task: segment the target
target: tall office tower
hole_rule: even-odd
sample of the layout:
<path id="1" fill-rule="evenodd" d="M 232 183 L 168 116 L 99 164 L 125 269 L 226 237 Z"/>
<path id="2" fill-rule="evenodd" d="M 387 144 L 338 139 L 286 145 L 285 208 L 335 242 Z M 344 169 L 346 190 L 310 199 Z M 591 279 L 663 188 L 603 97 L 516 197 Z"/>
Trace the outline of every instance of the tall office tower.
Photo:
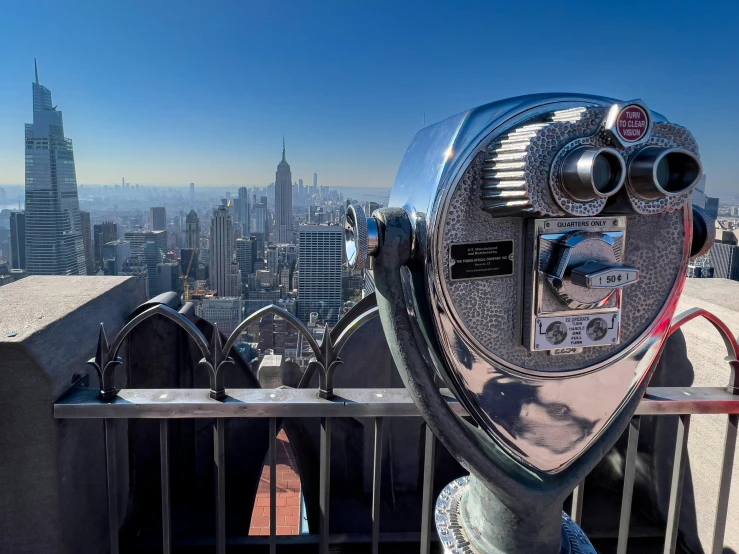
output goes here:
<path id="1" fill-rule="evenodd" d="M 267 268 L 269 272 L 273 274 L 277 274 L 279 269 L 279 254 L 277 249 L 275 246 L 271 246 L 267 249 L 266 254 Z"/>
<path id="2" fill-rule="evenodd" d="M 238 192 L 239 208 L 239 222 L 242 227 L 242 236 L 247 236 L 251 231 L 251 205 L 247 187 L 241 187 Z"/>
<path id="3" fill-rule="evenodd" d="M 304 193 L 304 186 L 303 179 L 299 179 L 298 182 L 298 189 L 299 195 L 302 199 L 302 197 Z"/>
<path id="4" fill-rule="evenodd" d="M 313 177 L 313 181 L 312 194 L 317 194 L 318 192 L 318 177 L 316 172 L 314 172 Z"/>
<path id="5" fill-rule="evenodd" d="M 252 209 L 252 225 L 251 232 L 255 233 L 262 234 L 265 240 L 268 240 L 267 219 L 267 207 L 266 202 L 262 202 L 258 203 L 255 203 Z"/>
<path id="6" fill-rule="evenodd" d="M 706 203 L 705 208 L 709 215 L 715 219 L 719 218 L 718 217 L 720 199 L 713 197 L 706 197 Z"/>
<path id="7" fill-rule="evenodd" d="M 236 258 L 241 274 L 242 282 L 246 282 L 249 275 L 254 273 L 254 262 L 256 242 L 251 236 L 247 238 L 240 238 L 236 240 Z"/>
<path id="8" fill-rule="evenodd" d="M 302 225 L 298 227 L 299 247 L 298 317 L 305 323 L 309 321 L 311 312 L 316 312 L 321 320 L 332 325 L 338 322 L 342 301 L 343 230 L 342 226 L 316 225 Z"/>
<path id="9" fill-rule="evenodd" d="M 26 235 L 25 226 L 25 212 L 11 212 L 10 217 L 10 239 L 11 269 L 26 269 L 26 262 L 25 239 Z"/>
<path id="10" fill-rule="evenodd" d="M 190 183 L 189 195 L 190 201 L 190 205 L 191 209 L 194 209 L 195 197 L 195 185 L 194 183 Z"/>
<path id="11" fill-rule="evenodd" d="M 215 210 L 211 223 L 210 246 L 210 273 L 211 287 L 217 291 L 217 295 L 223 297 L 230 297 L 239 295 L 239 289 L 234 290 L 231 268 L 234 256 L 233 219 L 224 200 L 221 205 Z"/>
<path id="12" fill-rule="evenodd" d="M 186 224 L 184 244 L 185 248 L 191 249 L 195 249 L 199 248 L 200 230 L 200 223 L 198 215 L 194 210 L 191 210 L 186 217 Z"/>
<path id="13" fill-rule="evenodd" d="M 290 167 L 286 160 L 285 142 L 283 137 L 282 161 L 278 164 L 276 173 L 275 188 L 275 242 L 283 244 L 292 243 L 294 239 L 293 234 L 292 186 Z"/>
<path id="14" fill-rule="evenodd" d="M 50 90 L 39 84 L 37 69 L 36 80 L 32 85 L 33 95 L 33 123 L 25 125 L 25 180 L 26 268 L 29 275 L 86 275 L 85 254 L 81 226 L 72 141 L 64 136 L 62 113 L 53 106 Z"/>
<path id="15" fill-rule="evenodd" d="M 166 209 L 163 207 L 151 207 L 150 210 L 150 222 L 152 230 L 156 231 L 159 230 L 166 230 L 167 226 L 166 213 Z"/>
<path id="16" fill-rule="evenodd" d="M 168 290 L 160 290 L 158 277 L 157 266 L 164 260 L 163 252 L 155 240 L 147 240 L 144 247 L 143 254 L 143 258 L 146 269 L 146 276 L 147 298 L 151 299 L 155 296 L 164 292 L 168 292 Z"/>
<path id="17" fill-rule="evenodd" d="M 93 237 L 94 257 L 95 269 L 99 270 L 103 269 L 103 263 L 104 257 L 103 250 L 103 246 L 108 243 L 118 239 L 118 235 L 117 224 L 109 221 L 101 224 L 95 224 L 93 227 Z"/>
<path id="18" fill-rule="evenodd" d="M 90 212 L 80 210 L 81 226 L 85 258 L 86 275 L 95 275 L 95 265 L 93 251 L 93 245 L 91 229 Z"/>

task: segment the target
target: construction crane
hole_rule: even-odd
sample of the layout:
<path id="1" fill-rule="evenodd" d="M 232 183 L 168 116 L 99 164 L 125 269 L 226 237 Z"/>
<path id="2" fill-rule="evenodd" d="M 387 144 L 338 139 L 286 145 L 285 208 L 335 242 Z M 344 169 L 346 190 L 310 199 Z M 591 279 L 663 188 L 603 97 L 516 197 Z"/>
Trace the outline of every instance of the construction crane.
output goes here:
<path id="1" fill-rule="evenodd" d="M 197 249 L 193 249 L 189 260 L 188 265 L 186 272 L 182 275 L 183 281 L 183 294 L 184 302 L 189 302 L 191 299 L 189 284 L 189 276 L 194 258 L 197 256 Z"/>

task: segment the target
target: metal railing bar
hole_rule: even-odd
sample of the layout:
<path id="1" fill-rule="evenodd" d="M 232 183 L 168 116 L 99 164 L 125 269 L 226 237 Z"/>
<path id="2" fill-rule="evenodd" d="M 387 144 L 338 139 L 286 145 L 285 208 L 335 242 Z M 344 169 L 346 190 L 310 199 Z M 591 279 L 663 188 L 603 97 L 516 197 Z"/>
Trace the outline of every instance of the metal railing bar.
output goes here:
<path id="1" fill-rule="evenodd" d="M 731 489 L 732 473 L 737 439 L 737 431 L 739 420 L 739 415 L 733 414 L 728 416 L 727 421 L 726 434 L 725 438 L 717 507 L 712 544 L 712 554 L 722 554 L 724 551 L 724 538 L 725 532 L 729 498 Z"/>
<path id="2" fill-rule="evenodd" d="M 329 513 L 330 515 L 330 473 L 331 451 L 331 433 L 332 419 L 327 417 L 323 417 L 320 423 L 320 459 L 319 482 L 319 504 L 320 516 L 319 523 L 320 545 L 319 550 L 321 554 L 329 554 L 330 534 Z"/>
<path id="3" fill-rule="evenodd" d="M 684 476 L 687 459 L 687 447 L 691 415 L 681 415 L 678 420 L 678 425 L 671 483 L 666 532 L 663 554 L 674 554 L 676 550 Z"/>
<path id="4" fill-rule="evenodd" d="M 293 417 L 419 417 L 419 411 L 404 388 L 378 389 L 334 389 L 334 398 L 329 400 L 318 398 L 314 389 L 228 389 L 225 400 L 210 399 L 210 389 L 122 389 L 115 399 L 107 401 L 98 399 L 98 390 L 90 388 L 76 388 L 54 405 L 54 418 L 216 418 Z M 739 395 L 732 394 L 724 388 L 654 387 L 649 389 L 637 409 L 636 415 L 728 414 L 739 414 Z M 463 407 L 450 394 L 445 394 L 448 403 L 459 416 L 467 415 Z"/>
<path id="5" fill-rule="evenodd" d="M 435 499 L 433 495 L 433 488 L 435 465 L 436 438 L 431 429 L 424 423 L 425 431 L 424 462 L 423 473 L 422 500 L 422 512 L 421 531 L 420 554 L 430 554 L 431 538 L 434 534 L 434 530 L 432 530 Z"/>
<path id="6" fill-rule="evenodd" d="M 382 462 L 383 446 L 383 424 L 384 422 L 382 418 L 375 418 L 374 423 L 374 450 L 373 473 L 372 513 L 372 554 L 379 554 L 380 523 L 381 493 Z"/>
<path id="7" fill-rule="evenodd" d="M 276 437 L 277 433 L 276 422 L 276 418 L 269 418 L 269 457 L 270 479 L 270 535 L 269 544 L 270 554 L 275 554 L 276 552 L 277 506 L 276 492 L 277 486 L 277 475 L 276 468 L 277 464 L 276 445 Z"/>
<path id="8" fill-rule="evenodd" d="M 584 488 L 585 484 L 584 480 L 573 490 L 572 497 L 571 518 L 576 524 L 581 525 L 582 521 L 582 508 L 584 496 Z"/>
<path id="9" fill-rule="evenodd" d="M 107 483 L 108 514 L 109 524 L 110 550 L 111 554 L 119 554 L 118 521 L 117 498 L 117 467 L 115 441 L 115 422 L 111 419 L 104 419 L 104 425 L 105 447 L 106 461 Z"/>
<path id="10" fill-rule="evenodd" d="M 162 517 L 162 542 L 164 554 L 170 554 L 171 550 L 171 519 L 170 496 L 169 459 L 168 432 L 169 419 L 160 419 L 160 455 L 161 477 Z"/>
<path id="11" fill-rule="evenodd" d="M 640 416 L 636 416 L 631 419 L 629 426 L 628 443 L 624 465 L 624 481 L 618 533 L 617 554 L 627 554 L 631 510 L 634 490 L 636 465 L 638 445 L 640 429 Z"/>
<path id="12" fill-rule="evenodd" d="M 419 543 L 421 534 L 417 531 L 408 531 L 406 532 L 386 532 L 380 533 L 380 544 L 393 543 Z M 334 533 L 330 535 L 330 544 L 360 544 L 365 545 L 371 543 L 371 533 Z M 298 535 L 278 535 L 278 545 L 282 546 L 301 545 L 318 545 L 321 539 L 318 534 L 300 534 Z M 227 546 L 250 546 L 255 545 L 267 547 L 269 543 L 268 535 L 261 536 L 251 535 L 229 535 L 227 539 Z M 212 547 L 214 542 L 212 537 L 195 537 L 179 536 L 173 542 L 173 546 L 177 548 L 188 547 Z M 148 539 L 142 538 L 135 544 L 141 548 L 155 549 L 160 544 L 158 539 Z"/>
<path id="13" fill-rule="evenodd" d="M 221 419 L 216 419 L 214 426 L 214 460 L 216 468 L 216 551 L 220 554 L 225 554 L 226 548 L 226 529 L 225 496 L 226 491 L 225 482 L 225 420 Z"/>

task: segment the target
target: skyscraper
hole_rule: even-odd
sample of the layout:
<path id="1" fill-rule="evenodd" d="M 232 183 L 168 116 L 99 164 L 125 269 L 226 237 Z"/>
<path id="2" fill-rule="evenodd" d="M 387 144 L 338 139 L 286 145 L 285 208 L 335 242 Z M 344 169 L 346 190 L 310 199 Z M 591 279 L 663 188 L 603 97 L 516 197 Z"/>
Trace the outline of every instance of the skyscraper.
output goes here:
<path id="1" fill-rule="evenodd" d="M 240 279 L 234 283 L 232 266 L 234 262 L 233 220 L 225 201 L 214 211 L 211 223 L 210 246 L 210 273 L 211 287 L 217 291 L 218 296 L 229 297 L 240 295 Z"/>
<path id="2" fill-rule="evenodd" d="M 25 239 L 26 235 L 25 226 L 25 216 L 24 212 L 11 212 L 10 217 L 10 242 L 11 264 L 11 269 L 26 269 Z"/>
<path id="3" fill-rule="evenodd" d="M 150 210 L 150 218 L 151 222 L 152 230 L 156 231 L 159 230 L 166 230 L 167 226 L 166 213 L 166 209 L 163 207 L 151 207 Z"/>
<path id="4" fill-rule="evenodd" d="M 242 282 L 245 282 L 250 274 L 254 273 L 254 260 L 255 256 L 256 242 L 251 236 L 247 238 L 240 238 L 236 240 L 236 258 L 241 272 Z"/>
<path id="5" fill-rule="evenodd" d="M 64 136 L 62 113 L 53 106 L 50 90 L 39 84 L 38 73 L 36 69 L 36 81 L 32 84 L 33 96 L 33 123 L 25 125 L 25 182 L 26 263 L 28 275 L 86 275 L 85 255 L 81 224 L 72 141 Z"/>
<path id="6" fill-rule="evenodd" d="M 186 217 L 185 241 L 184 239 L 185 248 L 191 249 L 195 249 L 199 248 L 200 228 L 200 224 L 198 214 L 193 210 L 191 210 Z"/>
<path id="7" fill-rule="evenodd" d="M 282 159 L 277 167 L 275 185 L 275 242 L 283 244 L 288 243 L 292 243 L 294 239 L 293 234 L 292 186 L 291 174 L 291 170 L 286 158 L 285 142 L 283 137 L 283 142 Z"/>
<path id="8" fill-rule="evenodd" d="M 267 207 L 266 198 L 262 196 L 262 199 L 259 203 L 255 202 L 252 208 L 252 225 L 251 232 L 261 234 L 264 240 L 268 240 L 267 219 Z"/>
<path id="9" fill-rule="evenodd" d="M 318 179 L 317 172 L 314 172 L 313 177 L 313 186 L 311 194 L 317 194 L 318 192 Z"/>
<path id="10" fill-rule="evenodd" d="M 336 225 L 300 225 L 298 229 L 299 245 L 298 317 L 305 323 L 309 322 L 311 312 L 316 312 L 321 320 L 332 325 L 337 324 L 342 303 L 343 227 Z"/>
<path id="11" fill-rule="evenodd" d="M 93 235 L 94 261 L 96 270 L 104 269 L 103 265 L 104 255 L 103 249 L 104 245 L 118 239 L 118 235 L 117 224 L 110 221 L 99 224 L 95 224 L 93 227 Z"/>
<path id="12" fill-rule="evenodd" d="M 239 208 L 239 222 L 242 227 L 242 236 L 247 236 L 251 231 L 251 205 L 247 187 L 241 187 L 238 192 Z"/>
<path id="13" fill-rule="evenodd" d="M 93 252 L 93 245 L 91 229 L 90 213 L 85 211 L 80 211 L 81 225 L 85 258 L 86 275 L 95 275 L 95 268 Z"/>

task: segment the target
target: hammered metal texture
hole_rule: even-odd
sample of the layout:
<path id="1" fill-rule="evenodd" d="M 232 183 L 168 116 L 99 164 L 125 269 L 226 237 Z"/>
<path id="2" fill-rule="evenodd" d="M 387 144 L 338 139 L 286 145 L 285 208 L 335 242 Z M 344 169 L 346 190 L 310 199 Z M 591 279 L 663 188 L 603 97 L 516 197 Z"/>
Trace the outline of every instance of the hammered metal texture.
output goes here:
<path id="1" fill-rule="evenodd" d="M 639 282 L 624 289 L 620 345 L 586 348 L 583 352 L 566 356 L 552 356 L 545 352 L 530 352 L 522 346 L 521 314 L 530 306 L 524 306 L 525 274 L 532 269 L 526 265 L 531 256 L 530 246 L 524 251 L 524 217 L 493 217 L 482 209 L 481 184 L 482 153 L 472 163 L 458 184 L 450 199 L 443 228 L 443 249 L 438 267 L 445 268 L 439 272 L 456 318 L 467 334 L 477 342 L 486 357 L 505 361 L 515 369 L 542 371 L 572 371 L 604 361 L 638 337 L 656 317 L 670 293 L 682 262 L 684 238 L 683 211 L 677 211 L 646 216 L 636 215 L 627 217 L 625 264 L 639 269 L 642 275 Z M 513 276 L 484 279 L 451 281 L 449 273 L 449 245 L 457 243 L 501 241 L 514 240 L 515 271 Z M 653 263 L 659 258 L 660 264 Z"/>
<path id="2" fill-rule="evenodd" d="M 691 133 L 685 128 L 672 124 L 654 124 L 650 139 L 644 143 L 626 148 L 613 144 L 601 127 L 608 110 L 601 108 L 575 108 L 552 113 L 527 122 L 505 134 L 486 149 L 483 159 L 480 193 L 484 210 L 497 217 L 516 215 L 535 216 L 559 216 L 567 214 L 578 216 L 593 216 L 599 214 L 606 205 L 607 199 L 599 198 L 589 202 L 574 201 L 565 193 L 560 183 L 560 168 L 566 156 L 577 146 L 615 147 L 623 156 L 627 164 L 637 151 L 648 145 L 666 148 L 679 147 L 698 154 L 698 147 Z M 629 192 L 628 197 L 634 212 L 648 214 L 677 210 L 687 201 L 689 193 L 648 201 L 640 199 Z"/>

